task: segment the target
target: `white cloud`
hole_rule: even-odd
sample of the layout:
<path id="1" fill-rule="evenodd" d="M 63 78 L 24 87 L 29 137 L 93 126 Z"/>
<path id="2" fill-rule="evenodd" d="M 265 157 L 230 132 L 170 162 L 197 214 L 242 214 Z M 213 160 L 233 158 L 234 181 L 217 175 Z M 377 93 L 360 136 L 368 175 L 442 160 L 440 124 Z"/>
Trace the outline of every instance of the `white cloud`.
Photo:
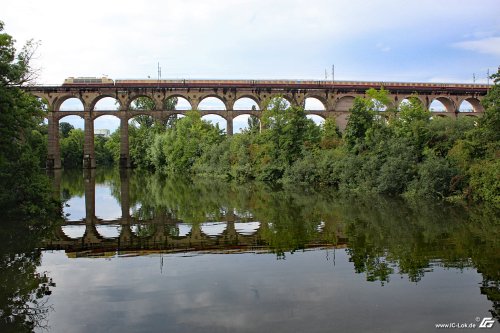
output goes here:
<path id="1" fill-rule="evenodd" d="M 500 56 L 500 37 L 491 37 L 478 40 L 466 41 L 455 43 L 452 45 L 455 47 L 476 52 L 498 56 Z"/>

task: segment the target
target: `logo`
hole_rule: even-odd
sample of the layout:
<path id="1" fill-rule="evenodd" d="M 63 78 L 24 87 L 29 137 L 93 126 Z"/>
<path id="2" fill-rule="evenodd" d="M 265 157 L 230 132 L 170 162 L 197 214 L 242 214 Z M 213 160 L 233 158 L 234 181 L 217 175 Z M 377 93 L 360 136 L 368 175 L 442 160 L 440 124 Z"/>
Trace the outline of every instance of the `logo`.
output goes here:
<path id="1" fill-rule="evenodd" d="M 495 322 L 491 317 L 484 317 L 479 326 L 479 328 L 492 328 Z"/>

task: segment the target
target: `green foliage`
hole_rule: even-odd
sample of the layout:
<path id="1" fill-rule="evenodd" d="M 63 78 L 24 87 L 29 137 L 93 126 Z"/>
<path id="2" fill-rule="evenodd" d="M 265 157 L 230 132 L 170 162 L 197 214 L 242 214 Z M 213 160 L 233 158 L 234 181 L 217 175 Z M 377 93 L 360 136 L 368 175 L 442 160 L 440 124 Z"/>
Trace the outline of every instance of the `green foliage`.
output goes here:
<path id="1" fill-rule="evenodd" d="M 40 173 L 40 166 L 44 158 L 45 150 L 45 139 L 43 133 L 47 130 L 42 125 L 43 113 L 41 103 L 33 96 L 25 93 L 17 87 L 28 82 L 34 75 L 30 70 L 29 61 L 37 46 L 30 41 L 16 57 L 15 53 L 14 42 L 11 36 L 2 32 L 4 23 L 0 22 L 0 162 L 0 206 L 3 218 L 16 215 L 20 220 L 34 216 L 42 218 L 51 212 L 60 210 L 60 204 L 52 198 L 52 192 L 47 178 Z"/>
<path id="2" fill-rule="evenodd" d="M 348 149 L 353 152 L 364 150 L 365 137 L 367 132 L 374 124 L 375 111 L 371 108 L 372 102 L 358 97 L 354 101 L 353 107 L 350 111 L 349 120 L 344 133 L 344 141 Z"/>
<path id="3" fill-rule="evenodd" d="M 106 141 L 104 144 L 104 148 L 108 153 L 108 154 L 112 156 L 113 164 L 116 165 L 119 163 L 120 155 L 120 128 L 119 128 L 114 131 Z"/>
<path id="4" fill-rule="evenodd" d="M 200 113 L 196 111 L 188 111 L 184 117 L 178 120 L 173 128 L 168 128 L 165 132 L 158 135 L 154 140 L 151 153 L 153 166 L 158 170 L 169 173 L 190 173 L 192 168 L 196 161 L 211 145 L 218 144 L 223 141 L 224 136 L 223 131 L 209 122 L 201 119 Z"/>
<path id="5" fill-rule="evenodd" d="M 366 91 L 367 101 L 370 108 L 374 111 L 384 111 L 390 104 L 391 106 L 391 101 L 389 96 L 389 92 L 382 87 L 378 90 L 371 88 Z"/>
<path id="6" fill-rule="evenodd" d="M 67 137 L 60 140 L 62 165 L 66 168 L 76 168 L 81 167 L 83 159 L 84 136 L 84 131 L 80 129 L 73 129 L 69 131 L 69 132 Z"/>
<path id="7" fill-rule="evenodd" d="M 261 126 L 259 118 L 253 115 L 250 115 L 247 121 L 248 125 L 248 127 L 247 131 L 251 133 L 256 134 L 260 132 L 261 128 L 260 128 Z M 252 108 L 254 109 L 255 107 L 253 106 Z"/>
<path id="8" fill-rule="evenodd" d="M 444 158 L 430 154 L 422 163 L 418 164 L 417 176 L 413 180 L 409 186 L 409 188 L 405 195 L 410 198 L 443 199 L 453 194 L 454 190 L 452 181 L 454 180 L 458 172 L 455 168 L 451 166 L 449 161 Z"/>
<path id="9" fill-rule="evenodd" d="M 330 118 L 327 118 L 321 127 L 321 131 L 320 132 L 321 136 L 320 147 L 324 149 L 328 149 L 335 148 L 339 146 L 341 142 L 342 135 L 339 129 L 336 124 L 334 119 Z"/>
<path id="10" fill-rule="evenodd" d="M 477 201 L 483 201 L 492 203 L 498 207 L 500 207 L 500 159 L 498 158 L 494 160 L 483 160 L 483 161 L 474 163 L 469 169 L 471 198 Z"/>
<path id="11" fill-rule="evenodd" d="M 96 161 L 96 165 L 101 166 L 110 166 L 114 164 L 115 158 L 112 150 L 109 149 L 110 145 L 106 143 L 111 140 L 102 136 L 95 136 L 94 141 L 95 157 Z"/>
<path id="12" fill-rule="evenodd" d="M 59 125 L 59 129 L 61 136 L 61 138 L 66 138 L 69 136 L 69 132 L 74 129 L 74 126 L 69 123 L 65 122 L 60 122 Z"/>

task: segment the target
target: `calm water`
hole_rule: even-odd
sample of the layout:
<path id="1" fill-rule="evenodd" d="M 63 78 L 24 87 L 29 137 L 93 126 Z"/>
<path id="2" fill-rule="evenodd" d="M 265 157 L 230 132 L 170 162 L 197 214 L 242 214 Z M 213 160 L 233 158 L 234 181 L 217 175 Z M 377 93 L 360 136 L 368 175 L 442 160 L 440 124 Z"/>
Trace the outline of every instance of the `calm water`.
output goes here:
<path id="1" fill-rule="evenodd" d="M 98 170 L 90 173 L 66 172 L 54 174 L 55 190 L 66 200 L 64 224 L 56 226 L 51 238 L 44 241 L 42 251 L 35 252 L 27 262 L 48 281 L 38 322 L 37 331 L 62 332 L 417 332 L 436 331 L 435 324 L 480 324 L 486 316 L 494 319 L 493 327 L 483 331 L 500 331 L 500 226 L 497 212 L 486 209 L 470 209 L 419 203 L 410 206 L 399 201 L 377 197 L 353 198 L 296 187 L 274 189 L 258 184 L 239 186 L 207 181 L 186 182 L 137 173 Z M 25 277 L 16 270 L 2 269 L 2 280 L 22 282 Z"/>

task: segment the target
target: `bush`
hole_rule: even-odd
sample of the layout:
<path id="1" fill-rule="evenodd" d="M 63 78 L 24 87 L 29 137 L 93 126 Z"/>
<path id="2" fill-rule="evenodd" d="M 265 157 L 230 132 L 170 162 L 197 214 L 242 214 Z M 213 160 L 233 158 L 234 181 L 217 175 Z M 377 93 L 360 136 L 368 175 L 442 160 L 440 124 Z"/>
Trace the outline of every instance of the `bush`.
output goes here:
<path id="1" fill-rule="evenodd" d="M 453 189 L 452 185 L 452 180 L 458 173 L 457 169 L 451 166 L 449 162 L 444 158 L 432 154 L 417 166 L 417 177 L 411 182 L 405 195 L 407 197 L 419 197 L 431 199 L 441 199 L 451 195 Z"/>
<path id="2" fill-rule="evenodd" d="M 472 200 L 490 202 L 496 206 L 500 207 L 500 158 L 495 160 L 483 161 L 473 164 L 469 171 L 470 177 L 470 193 Z"/>

